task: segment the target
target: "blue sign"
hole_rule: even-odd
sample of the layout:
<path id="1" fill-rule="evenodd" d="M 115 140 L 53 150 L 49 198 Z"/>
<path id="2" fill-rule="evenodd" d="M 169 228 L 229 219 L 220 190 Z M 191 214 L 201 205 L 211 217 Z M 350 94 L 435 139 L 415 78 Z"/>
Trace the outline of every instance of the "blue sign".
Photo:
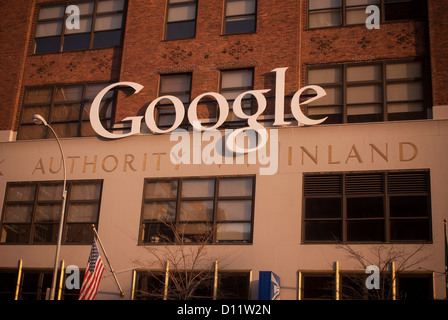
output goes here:
<path id="1" fill-rule="evenodd" d="M 259 300 L 280 300 L 280 277 L 274 273 L 270 271 L 259 271 Z"/>

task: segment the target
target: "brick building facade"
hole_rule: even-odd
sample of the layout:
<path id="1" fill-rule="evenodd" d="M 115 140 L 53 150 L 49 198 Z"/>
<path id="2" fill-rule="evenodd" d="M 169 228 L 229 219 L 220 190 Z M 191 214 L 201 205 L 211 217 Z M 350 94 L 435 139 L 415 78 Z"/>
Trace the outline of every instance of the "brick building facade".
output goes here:
<path id="1" fill-rule="evenodd" d="M 161 199 L 142 199 L 142 184 L 149 186 L 153 178 L 177 180 L 178 186 L 190 179 L 216 179 L 215 186 L 220 185 L 220 179 L 251 176 L 256 180 L 251 195 L 230 197 L 227 201 L 252 201 L 250 223 L 240 217 L 231 222 L 251 231 L 224 241 L 219 233 L 214 235 L 216 242 L 225 241 L 223 246 L 209 246 L 213 253 L 231 242 L 230 249 L 248 256 L 228 265 L 227 270 L 249 272 L 251 277 L 239 279 L 248 289 L 241 295 L 256 300 L 258 271 L 269 269 L 280 275 L 285 299 L 317 298 L 303 288 L 325 283 L 336 270 L 339 284 L 339 268 L 345 256 L 334 249 L 335 242 L 313 229 L 308 210 L 306 189 L 314 174 L 342 176 L 344 189 L 348 173 L 380 175 L 386 189 L 398 172 L 422 174 L 419 179 L 429 179 L 431 188 L 421 187 L 416 197 L 424 198 L 429 211 L 401 215 L 402 220 L 420 222 L 406 227 L 419 236 L 389 234 L 395 227 L 394 212 L 387 206 L 395 199 L 384 190 L 384 225 L 378 229 L 371 215 L 353 220 L 370 220 L 372 230 L 384 230 L 384 238 L 366 238 L 351 232 L 348 190 L 341 195 L 341 242 L 367 251 L 375 245 L 403 245 L 407 251 L 423 243 L 435 258 L 433 262 L 425 261 L 415 270 L 423 280 L 424 297 L 444 298 L 443 225 L 447 171 L 444 167 L 448 112 L 448 59 L 445 53 L 448 28 L 448 3 L 435 0 L 283 0 L 184 0 L 99 0 L 62 2 L 55 0 L 11 1 L 0 0 L 1 14 L 0 27 L 0 202 L 2 209 L 0 255 L 4 256 L 0 269 L 16 278 L 16 262 L 23 258 L 25 279 L 27 270 L 50 270 L 55 233 L 37 246 L 37 211 L 32 211 L 28 239 L 11 237 L 5 229 L 29 224 L 16 218 L 18 201 L 8 198 L 20 182 L 35 183 L 37 188 L 49 181 L 59 181 L 54 141 L 51 134 L 33 123 L 31 116 L 38 112 L 55 128 L 68 154 L 69 180 L 75 184 L 101 180 L 101 198 L 94 222 L 103 237 L 119 270 L 135 270 L 118 273 L 127 298 L 135 298 L 142 289 L 143 275 L 129 262 L 141 254 L 144 245 L 153 243 L 144 235 L 151 228 L 145 219 L 147 202 L 162 203 Z M 110 108 L 100 116 L 105 128 L 111 132 L 127 132 L 127 117 L 144 116 L 149 103 L 162 95 L 178 96 L 186 108 L 193 99 L 204 93 L 216 91 L 232 102 L 241 92 L 266 89 L 267 107 L 260 119 L 269 127 L 279 130 L 279 171 L 271 177 L 259 176 L 258 167 L 242 167 L 234 164 L 228 167 L 170 166 L 167 135 L 152 135 L 142 121 L 142 134 L 135 137 L 110 141 L 99 138 L 89 124 L 89 108 L 100 87 L 117 82 L 135 82 L 145 87 L 136 95 L 122 89 L 102 102 Z M 297 127 L 290 105 L 293 94 L 306 85 L 318 85 L 326 90 L 327 97 L 302 109 L 310 119 L 329 118 L 317 127 Z M 83 239 L 82 245 L 61 246 L 67 264 L 83 265 L 89 245 Z M 214 99 L 203 98 L 198 108 L 198 117 L 211 123 L 219 116 Z M 279 97 L 285 97 L 285 119 L 293 121 L 292 125 L 279 128 L 271 125 Z M 169 103 L 163 102 L 156 116 L 158 126 L 169 129 L 174 116 Z M 70 14 L 63 14 L 68 5 L 78 5 L 81 15 L 81 30 L 74 30 L 65 25 Z M 380 14 L 380 29 L 366 28 L 366 5 L 375 4 Z M 115 281 L 109 276 L 100 288 L 101 299 L 120 299 L 112 293 Z M 411 275 L 403 272 L 401 290 L 413 297 Z M 242 127 L 245 123 L 231 114 L 221 129 Z M 277 92 L 278 68 L 286 68 L 284 92 Z M 123 202 L 133 203 L 129 220 L 123 221 L 119 211 L 125 209 Z M 274 262 L 257 256 L 272 249 Z M 30 293 L 26 294 L 19 289 L 15 298 L 37 297 Z M 256 110 L 255 103 L 246 100 L 243 108 Z M 48 257 L 40 260 L 32 252 L 33 248 Z M 319 222 L 330 232 L 330 218 Z M 224 201 L 217 195 L 201 201 Z M 269 215 L 268 209 L 274 209 L 280 222 Z M 325 258 L 316 257 L 314 245 Z M 0 288 L 0 294 L 9 294 L 9 289 Z M 356 268 L 347 262 L 346 269 L 352 271 Z M 334 298 L 341 299 L 338 286 Z M 215 226 L 223 222 L 214 216 Z M 338 260 L 337 268 L 327 264 Z M 359 225 L 359 233 L 365 232 L 364 226 Z M 295 183 L 289 191 L 284 185 Z M 401 202 L 402 211 L 410 210 Z M 415 207 L 425 207 L 422 203 L 414 203 Z M 184 201 L 179 197 L 177 207 Z"/>

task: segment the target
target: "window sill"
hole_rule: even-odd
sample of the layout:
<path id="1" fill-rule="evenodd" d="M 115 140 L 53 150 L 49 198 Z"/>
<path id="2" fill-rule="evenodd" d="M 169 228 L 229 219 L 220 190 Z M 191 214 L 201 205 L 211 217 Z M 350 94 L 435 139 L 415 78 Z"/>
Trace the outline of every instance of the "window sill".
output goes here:
<path id="1" fill-rule="evenodd" d="M 308 26 L 305 27 L 304 31 L 309 31 L 325 29 L 329 29 L 334 28 L 334 29 L 339 28 L 360 27 L 365 27 L 365 23 L 361 23 L 357 24 L 351 24 L 332 26 L 326 26 L 316 27 L 312 28 Z M 380 26 L 386 24 L 398 23 L 409 22 L 413 21 L 416 22 L 421 22 L 425 21 L 425 18 L 421 18 L 417 19 L 404 19 L 398 20 L 382 21 L 380 22 Z"/>
<path id="2" fill-rule="evenodd" d="M 236 246 L 249 245 L 249 246 L 253 245 L 253 242 L 226 242 L 206 243 L 205 244 L 201 243 L 188 242 L 182 243 L 170 243 L 164 242 L 152 243 L 138 242 L 137 246 L 170 246 L 191 245 L 195 245 L 218 246 L 223 245 Z"/>
<path id="3" fill-rule="evenodd" d="M 226 34 L 228 33 L 221 33 L 220 36 L 233 36 L 244 35 L 248 35 L 257 34 L 257 31 L 249 31 L 247 32 L 232 33 Z"/>
<path id="4" fill-rule="evenodd" d="M 39 53 L 32 53 L 28 56 L 35 56 L 50 55 L 55 54 L 53 55 L 62 54 L 72 53 L 85 52 L 92 52 L 102 50 L 108 50 L 118 48 L 122 49 L 120 48 L 124 47 L 122 45 L 120 46 L 115 46 L 96 48 L 88 49 L 72 50 L 57 52 Z"/>
<path id="5" fill-rule="evenodd" d="M 345 241 L 347 242 L 339 241 L 341 242 L 333 241 L 303 241 L 299 244 L 302 245 L 331 245 L 340 246 L 361 245 L 399 245 L 397 244 L 404 245 L 402 244 L 407 245 L 405 244 L 412 245 L 425 244 L 430 245 L 435 243 L 431 240 L 419 240 L 421 241 L 413 240 L 401 240 L 399 241 L 388 241 L 390 242 L 382 241 L 349 241 L 351 242 Z"/>

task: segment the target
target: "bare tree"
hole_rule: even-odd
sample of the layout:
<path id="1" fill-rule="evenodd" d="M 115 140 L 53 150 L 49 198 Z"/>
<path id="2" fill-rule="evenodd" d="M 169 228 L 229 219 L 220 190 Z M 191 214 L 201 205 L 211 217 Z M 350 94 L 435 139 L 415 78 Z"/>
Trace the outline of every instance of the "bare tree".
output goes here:
<path id="1" fill-rule="evenodd" d="M 394 245 L 388 246 L 382 245 L 374 246 L 369 249 L 370 255 L 357 251 L 348 245 L 344 244 L 336 247 L 347 253 L 347 258 L 356 260 L 361 268 L 360 272 L 344 273 L 341 275 L 342 279 L 340 289 L 340 294 L 342 299 L 361 299 L 384 300 L 392 299 L 394 295 L 394 287 L 393 283 L 396 283 L 397 277 L 400 273 L 419 270 L 415 268 L 430 257 L 422 253 L 426 248 L 424 244 L 418 245 L 410 250 L 409 247 L 401 247 Z M 380 288 L 367 290 L 365 281 L 368 275 L 364 272 L 369 265 L 374 265 L 379 268 L 380 276 Z M 400 298 L 397 291 L 395 297 Z M 392 274 L 392 264 L 394 268 L 394 272 Z"/>
<path id="2" fill-rule="evenodd" d="M 211 241 L 216 227 L 206 224 L 163 222 L 162 226 L 164 230 L 157 235 L 156 244 L 144 246 L 149 256 L 148 261 L 135 260 L 134 263 L 140 266 L 141 273 L 145 273 L 145 282 L 140 284 L 136 291 L 138 298 L 183 300 L 200 299 L 209 299 L 217 295 L 214 291 L 216 278 L 217 266 L 222 259 L 216 257 L 212 258 L 207 251 Z"/>

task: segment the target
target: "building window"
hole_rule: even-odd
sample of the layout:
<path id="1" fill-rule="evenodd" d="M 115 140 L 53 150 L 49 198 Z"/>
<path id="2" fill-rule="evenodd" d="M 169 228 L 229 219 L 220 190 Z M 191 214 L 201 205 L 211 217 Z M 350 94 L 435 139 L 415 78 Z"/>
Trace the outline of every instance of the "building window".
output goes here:
<path id="1" fill-rule="evenodd" d="M 168 6 L 167 11 L 165 39 L 168 40 L 195 38 L 196 24 L 197 0 L 168 0 Z"/>
<path id="2" fill-rule="evenodd" d="M 380 289 L 367 289 L 366 284 L 367 275 L 365 272 L 349 271 L 340 272 L 338 277 L 339 281 L 336 281 L 337 274 L 333 271 L 323 272 L 306 272 L 300 273 L 301 280 L 300 293 L 300 298 L 304 300 L 321 300 L 336 299 L 336 293 L 338 293 L 338 298 L 344 300 L 391 300 L 395 299 L 402 300 L 429 300 L 434 299 L 434 290 L 433 286 L 434 276 L 432 273 L 406 271 L 395 273 L 395 289 L 391 272 L 382 272 L 380 276 Z"/>
<path id="3" fill-rule="evenodd" d="M 52 284 L 52 278 L 53 274 L 52 271 L 23 270 L 21 278 L 21 284 L 18 299 L 21 300 L 46 300 L 47 294 L 48 290 L 48 295 Z"/>
<path id="4" fill-rule="evenodd" d="M 309 28 L 328 27 L 334 26 L 338 26 L 342 25 L 342 7 L 341 9 L 342 0 L 313 0 L 308 2 L 308 24 Z"/>
<path id="5" fill-rule="evenodd" d="M 232 106 L 235 99 L 242 93 L 253 89 L 254 75 L 253 69 L 238 69 L 236 70 L 225 70 L 221 71 L 220 92 L 227 100 L 230 108 L 228 117 L 226 122 L 240 122 L 245 120 L 239 118 L 235 116 L 232 110 Z M 245 100 L 244 98 L 241 103 L 243 112 L 248 115 L 252 115 L 253 101 L 252 96 L 248 95 Z"/>
<path id="6" fill-rule="evenodd" d="M 397 298 L 400 300 L 429 300 L 434 299 L 434 290 L 433 286 L 434 282 L 433 275 L 424 273 L 401 273 L 397 275 Z"/>
<path id="7" fill-rule="evenodd" d="M 176 74 L 162 75 L 160 76 L 159 97 L 170 95 L 179 98 L 185 106 L 185 115 L 187 115 L 187 108 L 190 102 L 191 94 L 192 73 L 187 73 L 185 74 Z M 158 126 L 162 128 L 165 127 L 170 127 L 174 124 L 176 113 L 171 100 L 165 99 L 167 100 L 162 100 L 156 108 L 158 122 Z M 184 119 L 185 124 L 186 119 Z"/>
<path id="8" fill-rule="evenodd" d="M 365 122 L 421 119 L 426 118 L 426 103 L 424 97 L 423 61 L 417 60 L 410 61 L 380 62 L 360 64 L 347 64 L 331 66 L 308 67 L 307 80 L 308 84 L 318 85 L 325 89 L 328 95 L 305 106 L 305 112 L 310 118 L 317 119 L 329 116 L 325 123 L 342 123 Z"/>
<path id="9" fill-rule="evenodd" d="M 0 271 L 0 301 L 11 301 L 15 299 L 16 290 L 18 291 L 17 300 L 26 300 L 30 301 L 39 300 L 45 300 L 49 298 L 50 290 L 52 284 L 53 270 L 25 269 L 7 269 Z M 80 289 L 73 289 L 69 290 L 63 285 L 60 298 L 63 300 L 78 300 Z M 84 271 L 80 270 L 80 279 L 83 279 L 84 275 Z M 64 275 L 64 280 L 66 279 L 67 275 Z M 60 275 L 59 273 L 57 278 L 59 279 Z M 57 286 L 59 286 L 59 281 L 58 282 Z M 65 281 L 60 283 L 65 283 Z"/>
<path id="10" fill-rule="evenodd" d="M 384 21 L 391 21 L 406 20 L 413 19 L 413 20 L 425 18 L 426 10 L 426 1 L 420 0 L 383 0 L 383 9 Z"/>
<path id="11" fill-rule="evenodd" d="M 91 0 L 88 1 L 70 3 L 77 6 L 80 12 L 79 27 L 72 27 L 70 17 L 72 13 L 66 13 L 66 9 L 70 4 L 42 5 L 39 8 L 34 47 L 34 53 L 39 54 L 78 50 L 82 50 L 120 46 L 121 42 L 125 7 L 125 0 Z"/>
<path id="12" fill-rule="evenodd" d="M 365 24 L 366 20 L 372 13 L 366 13 L 367 6 L 372 5 L 376 5 L 380 10 L 381 22 L 405 20 L 415 20 L 424 18 L 426 9 L 425 1 L 419 0 L 308 0 L 308 28 L 313 28 L 332 27 L 350 25 Z"/>
<path id="13" fill-rule="evenodd" d="M 137 300 L 175 300 L 184 299 L 188 293 L 190 299 L 199 300 L 209 300 L 213 299 L 222 300 L 248 300 L 250 297 L 251 271 L 218 271 L 218 277 L 215 282 L 214 276 L 214 272 L 206 272 L 196 273 L 196 278 L 192 271 L 182 272 L 178 270 L 169 271 L 167 277 L 165 271 L 136 271 L 136 283 L 134 291 L 134 299 Z M 168 278 L 168 285 L 165 293 L 165 282 Z M 189 287 L 187 281 L 191 282 Z M 216 297 L 213 296 L 216 291 Z"/>
<path id="14" fill-rule="evenodd" d="M 252 230 L 254 199 L 254 177 L 216 177 L 212 178 L 152 179 L 145 180 L 143 204 L 141 223 L 141 244 L 170 243 L 252 243 Z"/>
<path id="15" fill-rule="evenodd" d="M 298 289 L 301 290 L 300 297 L 304 300 L 330 300 L 335 298 L 335 275 L 330 273 L 331 274 L 323 273 L 302 273 L 301 276 L 301 287 Z"/>
<path id="16" fill-rule="evenodd" d="M 55 244 L 57 240 L 62 203 L 62 192 L 63 186 L 62 182 L 19 182 L 7 184 L 0 234 L 0 243 L 7 244 Z M 67 183 L 67 201 L 64 222 L 62 243 L 67 244 L 87 244 L 93 242 L 92 224 L 97 226 L 98 220 L 102 185 L 101 181 L 94 180 L 90 181 L 71 181 Z"/>
<path id="17" fill-rule="evenodd" d="M 304 175 L 304 210 L 303 239 L 304 243 L 319 242 L 426 242 L 431 241 L 431 211 L 429 171 L 410 171 L 408 172 L 372 172 L 356 173 L 308 174 Z"/>
<path id="18" fill-rule="evenodd" d="M 364 273 L 350 272 L 345 272 L 340 275 L 339 290 L 341 300 L 365 300 L 369 299 L 369 293 L 370 291 L 374 294 L 379 293 L 381 288 L 373 290 L 367 290 L 366 281 L 368 274 Z M 384 284 L 384 281 L 381 282 L 381 278 L 380 283 Z"/>
<path id="19" fill-rule="evenodd" d="M 255 32 L 256 28 L 256 12 L 257 0 L 226 0 L 225 12 L 224 33 L 227 34 L 235 34 L 242 33 Z"/>
<path id="20" fill-rule="evenodd" d="M 33 124 L 33 114 L 40 114 L 52 126 L 59 138 L 93 136 L 96 134 L 93 130 L 90 124 L 89 118 L 90 107 L 95 97 L 107 84 L 106 83 L 94 84 L 65 85 L 25 88 L 24 99 L 17 136 L 17 140 L 54 138 L 53 133 L 46 126 Z M 105 128 L 112 128 L 112 120 L 115 110 L 115 100 L 116 96 L 113 89 L 104 96 L 101 105 L 100 118 Z"/>
<path id="21" fill-rule="evenodd" d="M 18 274 L 18 270 L 1 270 L 0 273 L 0 300 L 3 301 L 10 300 L 10 301 L 14 299 L 16 290 Z"/>
<path id="22" fill-rule="evenodd" d="M 382 271 L 380 275 L 379 285 L 379 289 L 368 289 L 366 285 L 366 280 L 369 275 L 364 272 L 348 271 L 340 272 L 339 281 L 339 297 L 343 300 L 392 300 L 394 295 L 392 276 L 391 272 L 386 272 Z"/>

